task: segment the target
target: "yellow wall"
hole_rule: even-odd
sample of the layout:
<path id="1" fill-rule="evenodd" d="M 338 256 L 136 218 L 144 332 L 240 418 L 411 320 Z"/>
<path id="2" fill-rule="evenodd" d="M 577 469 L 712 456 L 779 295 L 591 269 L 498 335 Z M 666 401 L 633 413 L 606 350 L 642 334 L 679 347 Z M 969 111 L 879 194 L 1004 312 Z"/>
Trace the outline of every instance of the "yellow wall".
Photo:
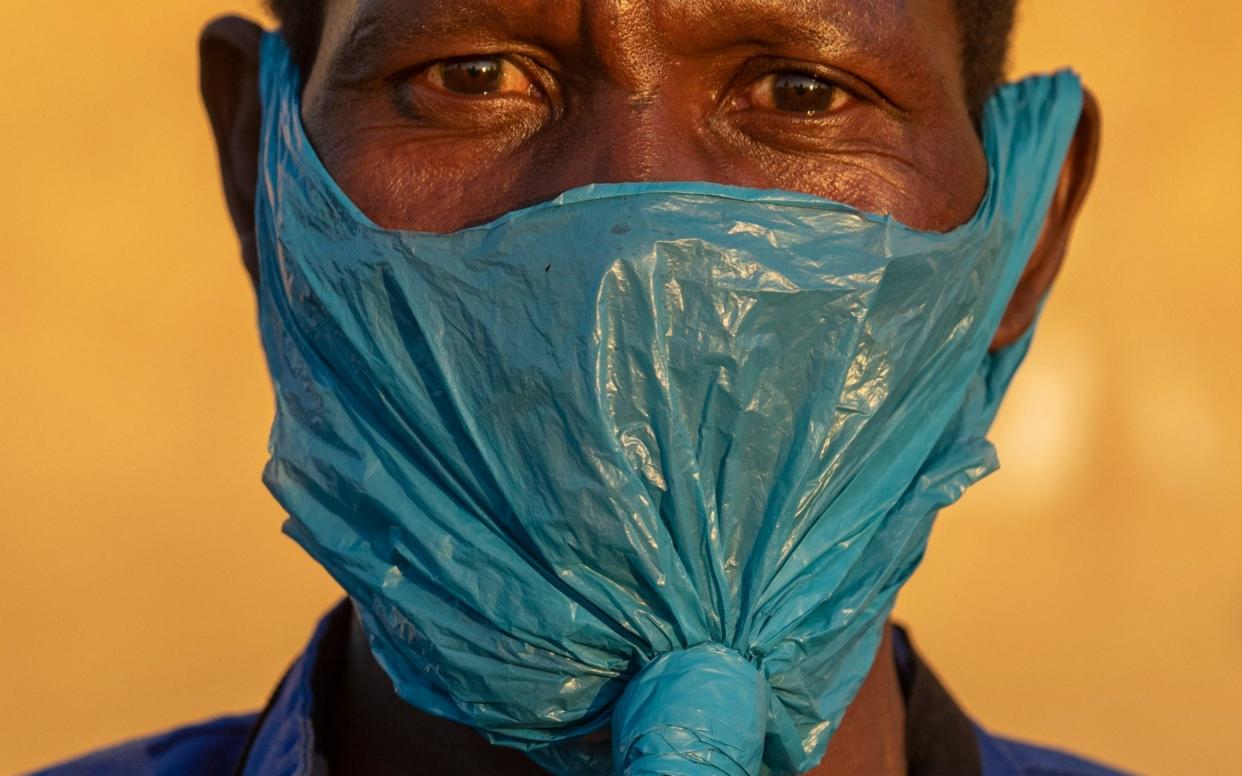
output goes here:
<path id="1" fill-rule="evenodd" d="M 19 770 L 122 737 L 260 703 L 335 592 L 330 580 L 278 532 L 281 515 L 258 483 L 271 404 L 254 328 L 252 304 L 219 195 L 207 126 L 197 103 L 194 40 L 200 22 L 216 13 L 258 5 L 207 0 L 128 0 L 122 3 L 5 0 L 0 35 L 0 647 L 0 772 Z M 1232 0 L 1027 0 L 1015 63 L 1019 72 L 1073 63 L 1098 92 L 1108 118 L 1101 177 L 1029 366 L 1020 378 L 996 433 L 1006 468 L 943 517 L 927 562 L 900 605 L 920 644 L 968 708 L 995 728 L 1068 745 L 1147 773 L 1242 774 L 1242 521 L 1237 504 L 1242 426 L 1239 332 L 1242 85 L 1236 73 L 1242 6 Z"/>

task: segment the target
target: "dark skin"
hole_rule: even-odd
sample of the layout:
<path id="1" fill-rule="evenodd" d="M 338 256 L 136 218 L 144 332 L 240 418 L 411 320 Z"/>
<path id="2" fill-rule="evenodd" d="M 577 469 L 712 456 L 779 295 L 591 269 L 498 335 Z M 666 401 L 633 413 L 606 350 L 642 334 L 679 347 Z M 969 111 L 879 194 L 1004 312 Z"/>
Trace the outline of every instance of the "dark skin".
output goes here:
<path id="1" fill-rule="evenodd" d="M 945 231 L 970 219 L 987 185 L 986 160 L 965 99 L 959 32 L 950 0 L 328 0 L 318 55 L 304 92 L 303 121 L 316 150 L 343 190 L 377 224 L 396 229 L 445 232 L 476 224 L 588 183 L 653 180 L 696 180 L 807 192 L 894 217 L 917 229 Z M 322 740 L 334 772 L 380 774 L 410 772 L 523 774 L 540 772 L 517 752 L 490 746 L 472 730 L 421 714 L 397 698 L 356 622 Z M 261 114 L 258 96 L 260 27 L 231 16 L 210 23 L 201 40 L 203 93 L 219 148 L 226 197 L 252 279 L 257 265 L 254 213 Z M 1060 266 L 1095 169 L 1101 120 L 1090 93 L 1040 241 L 994 339 L 994 350 L 1015 342 L 1029 327 Z M 816 774 L 904 774 L 904 706 L 887 636 L 872 669 Z"/>

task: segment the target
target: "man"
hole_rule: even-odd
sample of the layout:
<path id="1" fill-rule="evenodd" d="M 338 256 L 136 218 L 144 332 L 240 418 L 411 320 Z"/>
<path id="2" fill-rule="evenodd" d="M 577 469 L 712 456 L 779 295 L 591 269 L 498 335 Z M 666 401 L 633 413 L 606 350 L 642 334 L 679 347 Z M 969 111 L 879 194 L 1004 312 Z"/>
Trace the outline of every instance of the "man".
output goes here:
<path id="1" fill-rule="evenodd" d="M 786 684 L 773 655 L 720 622 L 764 610 L 735 587 L 736 601 L 709 605 L 710 639 L 676 633 L 663 648 L 644 630 L 637 657 L 600 635 L 601 661 L 575 655 L 580 671 L 558 669 L 554 709 L 529 652 L 567 650 L 568 627 L 521 620 L 521 611 L 560 611 L 538 598 L 505 607 L 507 583 L 522 588 L 528 566 L 563 578 L 546 583 L 628 639 L 643 628 L 573 579 L 574 567 L 540 560 L 599 538 L 611 522 L 540 538 L 529 502 L 464 509 L 507 541 L 496 553 L 445 534 L 433 542 L 437 515 L 463 508 L 450 498 L 415 522 L 421 500 L 437 495 L 522 501 L 512 488 L 434 484 L 427 478 L 504 480 L 513 461 L 486 458 L 485 428 L 527 432 L 523 412 L 556 384 L 512 399 L 491 421 L 470 407 L 469 379 L 494 380 L 513 360 L 498 343 L 507 332 L 540 363 L 580 344 L 541 322 L 525 340 L 522 314 L 488 329 L 487 311 L 552 314 L 460 279 L 445 298 L 388 268 L 394 251 L 415 265 L 425 252 L 457 249 L 431 235 L 489 235 L 461 263 L 512 277 L 532 244 L 550 247 L 518 289 L 559 282 L 565 241 L 596 244 L 596 226 L 616 240 L 595 294 L 594 349 L 614 399 L 658 416 L 633 371 L 607 371 L 629 353 L 634 298 L 677 291 L 693 306 L 695 262 L 730 271 L 765 260 L 731 248 L 739 229 L 760 232 L 780 256 L 795 253 L 800 222 L 818 219 L 820 204 L 700 187 L 703 183 L 810 194 L 890 218 L 926 235 L 893 231 L 892 221 L 876 220 L 886 242 L 919 239 L 919 253 L 943 232 L 974 244 L 962 225 L 984 220 L 1001 176 L 985 152 L 986 102 L 1000 81 L 1015 4 L 998 0 L 716 0 L 712 2 L 581 0 L 310 0 L 273 3 L 286 43 L 264 42 L 262 29 L 237 17 L 211 23 L 202 38 L 203 92 L 219 146 L 226 195 L 248 269 L 263 300 L 264 335 L 282 405 L 267 480 L 294 518 L 289 531 L 338 576 L 352 597 L 327 618 L 261 714 L 216 721 L 101 753 L 50 773 L 592 773 L 695 773 L 806 772 L 816 774 L 1105 774 L 1108 770 L 1059 753 L 992 737 L 964 716 L 879 605 L 880 627 L 822 642 L 835 673 Z M 1022 347 L 1057 272 L 1094 170 L 1100 116 L 1089 93 L 1082 98 L 1039 220 L 986 340 L 989 363 Z M 676 491 L 677 469 L 637 420 L 620 433 L 622 469 L 633 463 L 640 501 Z M 693 260 L 650 288 L 625 270 L 642 265 L 646 228 L 686 246 Z M 877 539 L 865 562 L 907 567 L 883 579 L 890 597 L 912 569 L 923 546 L 916 540 L 900 552 Z M 874 375 L 852 415 L 886 417 L 880 428 L 894 429 L 888 367 Z M 347 276 L 379 272 L 381 286 L 337 288 L 318 258 L 348 244 Z M 633 583 L 608 547 L 581 550 L 590 572 Z M 442 573 L 447 609 L 400 608 L 400 594 L 436 593 L 437 577 L 418 563 Z M 545 449 L 562 437 L 553 434 L 527 449 L 532 471 L 575 464 Z M 684 553 L 654 570 L 661 588 L 670 564 L 699 562 L 670 532 L 656 547 Z M 687 225 L 704 192 L 719 204 L 719 224 Z M 719 642 L 721 652 L 651 679 L 661 666 Z M 572 396 L 537 419 L 574 427 Z M 419 420 L 403 431 L 400 403 L 422 389 L 435 399 L 407 408 Z M 693 182 L 690 186 L 590 190 L 592 183 Z M 895 317 L 933 330 L 933 304 Z M 768 304 L 738 287 L 703 300 Z M 469 436 L 479 454 L 452 470 L 460 436 Z M 897 470 L 902 444 L 863 457 Z M 773 211 L 793 225 L 788 239 L 758 222 Z M 802 433 L 794 412 L 763 436 Z M 684 330 L 664 329 L 655 351 L 685 342 Z M 477 655 L 451 641 L 478 625 Z M 384 391 L 391 372 L 416 375 L 402 390 Z M 653 607 L 650 616 L 675 629 L 693 625 Z M 491 581 L 489 565 L 512 562 L 512 578 Z M 723 486 L 706 519 L 725 513 L 730 491 Z M 687 369 L 716 345 L 690 344 Z M 543 306 L 570 309 L 568 285 Z M 836 299 L 827 292 L 855 272 L 836 275 L 814 300 Z M 796 288 L 780 278 L 782 297 L 815 286 L 815 277 Z M 789 350 L 797 332 L 785 325 L 777 347 Z M 482 372 L 461 371 L 474 345 Z M 436 422 L 454 430 L 449 441 L 432 439 Z M 714 698 L 717 675 L 740 673 Z M 667 718 L 671 706 L 707 725 Z M 808 566 L 788 584 L 825 576 Z M 842 533 L 831 544 L 845 554 L 854 539 Z M 833 214 L 824 230 L 859 222 Z M 372 350 L 388 334 L 411 341 Z M 877 305 L 852 318 L 883 321 Z M 819 303 L 801 309 L 812 331 Z M 582 445 L 578 459 L 608 458 Z M 828 325 L 806 351 L 841 328 Z M 394 328 L 367 334 L 386 315 Z M 849 703 L 842 720 L 828 699 Z M 837 612 L 855 611 L 826 592 Z M 358 569 L 374 560 L 381 579 Z M 572 215 L 608 213 L 607 223 Z M 329 465 L 334 446 L 350 454 Z M 278 73 L 284 55 L 297 73 Z M 964 313 L 957 331 L 981 317 Z"/>

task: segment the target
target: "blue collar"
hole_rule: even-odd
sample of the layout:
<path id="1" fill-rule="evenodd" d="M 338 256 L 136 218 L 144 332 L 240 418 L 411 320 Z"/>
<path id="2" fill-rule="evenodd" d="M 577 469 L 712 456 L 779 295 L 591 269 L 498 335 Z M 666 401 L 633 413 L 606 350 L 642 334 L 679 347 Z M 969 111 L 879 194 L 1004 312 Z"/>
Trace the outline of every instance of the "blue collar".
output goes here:
<path id="1" fill-rule="evenodd" d="M 345 599 L 319 622 L 305 651 L 291 666 L 256 721 L 235 774 L 239 776 L 326 776 L 327 767 L 316 747 L 316 698 L 325 696 L 324 686 L 339 668 L 353 612 L 349 599 Z M 930 776 L 941 773 L 968 776 L 985 773 L 978 763 L 978 731 L 939 683 L 914 650 L 905 629 L 894 628 L 894 657 L 907 703 L 907 748 L 912 767 L 909 773 Z M 950 768 L 937 767 L 950 762 Z"/>
<path id="2" fill-rule="evenodd" d="M 234 776 L 323 776 L 328 771 L 316 748 L 315 713 L 316 688 L 322 688 L 322 678 L 330 671 L 339 670 L 341 648 L 348 636 L 350 618 L 354 615 L 351 603 L 347 597 L 332 609 L 317 625 L 306 649 L 295 661 L 278 685 L 252 729 Z"/>
<path id="3" fill-rule="evenodd" d="M 968 718 L 913 647 L 905 628 L 895 627 L 893 641 L 894 657 L 907 708 L 906 745 L 910 776 L 1018 776 L 1054 772 L 1068 776 L 1114 776 L 1119 773 L 1059 752 L 993 737 Z M 328 776 L 327 763 L 317 751 L 316 736 L 317 698 L 328 697 L 325 688 L 339 672 L 354 610 L 346 598 L 319 622 L 305 651 L 288 670 L 249 733 L 235 776 Z"/>

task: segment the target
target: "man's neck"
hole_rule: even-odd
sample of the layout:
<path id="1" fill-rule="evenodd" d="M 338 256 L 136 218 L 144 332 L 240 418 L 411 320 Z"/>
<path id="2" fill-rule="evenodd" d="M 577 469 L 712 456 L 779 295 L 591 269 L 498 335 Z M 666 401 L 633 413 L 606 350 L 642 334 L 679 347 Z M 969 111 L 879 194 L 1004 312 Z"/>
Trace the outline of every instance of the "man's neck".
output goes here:
<path id="1" fill-rule="evenodd" d="M 859 692 L 847 710 L 840 728 L 830 741 L 826 756 L 818 767 L 808 772 L 808 776 L 856 776 L 860 774 L 883 776 L 905 776 L 907 769 L 905 746 L 906 708 L 894 657 L 892 626 L 886 623 L 884 636 L 872 666 Z"/>
<path id="2" fill-rule="evenodd" d="M 402 701 L 371 652 L 360 621 L 353 616 L 344 661 L 328 699 L 329 707 L 316 716 L 327 729 L 317 731 L 332 773 L 362 773 L 384 776 L 409 773 L 413 764 L 419 772 L 449 774 L 482 773 L 519 776 L 534 776 L 545 773 L 518 751 L 494 746 L 469 727 L 426 715 Z M 900 776 L 905 774 L 905 707 L 893 656 L 891 627 L 886 625 L 885 636 L 867 678 L 830 743 L 827 756 L 808 776 Z"/>

